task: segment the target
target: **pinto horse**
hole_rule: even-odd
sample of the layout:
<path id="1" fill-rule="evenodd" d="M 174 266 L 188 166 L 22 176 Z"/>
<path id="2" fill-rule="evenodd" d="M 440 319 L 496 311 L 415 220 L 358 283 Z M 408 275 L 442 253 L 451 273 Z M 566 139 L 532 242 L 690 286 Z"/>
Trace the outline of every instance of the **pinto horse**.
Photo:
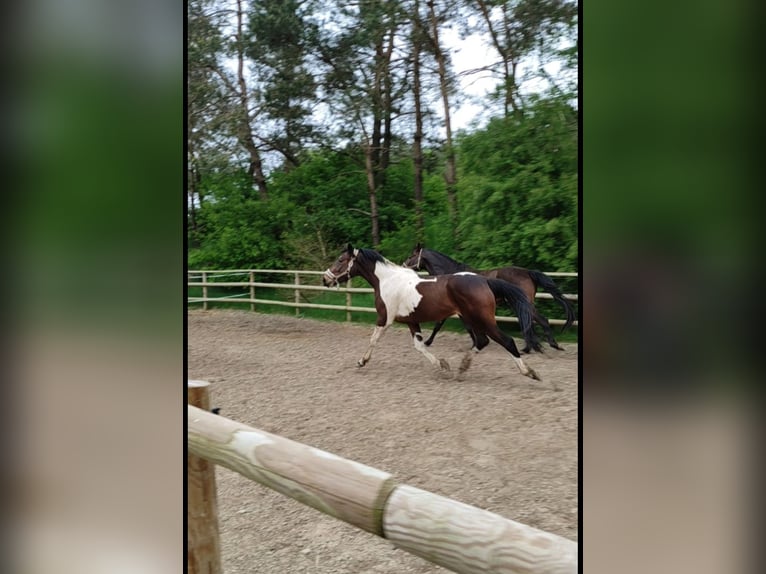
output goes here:
<path id="1" fill-rule="evenodd" d="M 459 262 L 440 252 L 424 248 L 419 242 L 403 265 L 414 270 L 425 270 L 432 275 L 437 275 L 469 271 L 486 277 L 502 279 L 522 289 L 528 301 L 532 307 L 533 321 L 540 324 L 551 347 L 562 350 L 553 336 L 548 319 L 538 312 L 534 305 L 534 300 L 537 289 L 542 288 L 550 293 L 554 299 L 564 307 L 567 319 L 561 331 L 569 327 L 575 319 L 574 311 L 571 305 L 564 297 L 550 277 L 541 272 L 513 266 L 498 268 L 482 271 L 476 270 L 463 263 Z M 530 348 L 541 350 L 535 334 L 531 329 L 530 332 L 524 332 L 526 346 L 521 350 L 525 353 L 530 353 Z M 445 321 L 437 322 L 429 338 L 424 344 L 429 347 Z"/>
<path id="2" fill-rule="evenodd" d="M 419 323 L 443 320 L 456 314 L 462 319 L 472 337 L 473 345 L 463 358 L 459 371 L 463 373 L 470 365 L 473 355 L 488 345 L 491 338 L 510 352 L 522 374 L 537 380 L 541 380 L 534 370 L 524 363 L 513 340 L 500 330 L 494 318 L 497 299 L 511 302 L 515 307 L 521 326 L 531 329 L 532 321 L 531 308 L 521 290 L 501 280 L 485 278 L 472 273 L 465 273 L 426 278 L 421 278 L 415 271 L 396 265 L 373 250 L 353 248 L 350 243 L 325 273 L 322 280 L 327 287 L 343 283 L 356 276 L 362 276 L 374 289 L 377 320 L 368 348 L 357 364 L 362 368 L 370 359 L 374 346 L 385 331 L 394 321 L 407 324 L 413 338 L 414 347 L 434 365 L 449 371 L 449 364 L 443 359 L 439 360 L 425 348 Z"/>

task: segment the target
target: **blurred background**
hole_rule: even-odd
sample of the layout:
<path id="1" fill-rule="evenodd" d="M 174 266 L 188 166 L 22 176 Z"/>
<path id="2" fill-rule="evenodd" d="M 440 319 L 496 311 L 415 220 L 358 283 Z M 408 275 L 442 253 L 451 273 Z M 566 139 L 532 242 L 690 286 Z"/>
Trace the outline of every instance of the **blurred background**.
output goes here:
<path id="1" fill-rule="evenodd" d="M 757 104 L 763 83 L 752 71 L 760 67 L 755 55 L 755 22 L 761 10 L 754 3 L 718 1 L 626 4 L 595 0 L 583 3 L 582 126 L 582 242 L 583 264 L 581 387 L 583 564 L 587 572 L 738 572 L 755 570 L 753 542 L 761 535 L 756 522 L 758 439 L 760 389 L 756 348 L 762 315 L 761 222 L 763 196 L 757 170 L 761 154 L 754 142 L 764 117 Z"/>
<path id="2" fill-rule="evenodd" d="M 100 3 L 87 0 L 64 3 L 33 0 L 4 9 L 3 29 L 5 76 L 2 107 L 4 152 L 11 174 L 3 194 L 4 293 L 7 402 L 6 459 L 2 467 L 11 488 L 6 491 L 7 572 L 163 572 L 180 570 L 183 558 L 183 319 L 183 177 L 184 171 L 183 6 L 167 2 Z"/>
<path id="3" fill-rule="evenodd" d="M 6 10 L 4 37 L 3 146 L 10 173 L 3 214 L 6 387 L 6 451 L 8 570 L 43 572 L 167 571 L 183 565 L 184 214 L 188 206 L 184 177 L 184 13 L 177 4 L 148 2 L 108 4 L 84 1 L 64 3 L 32 1 Z M 760 10 L 754 3 L 714 1 L 626 5 L 594 0 L 581 5 L 581 288 L 582 522 L 583 565 L 586 572 L 739 572 L 751 569 L 757 532 L 754 508 L 760 393 L 756 362 L 760 313 L 762 193 L 758 183 L 761 83 L 755 35 Z"/>

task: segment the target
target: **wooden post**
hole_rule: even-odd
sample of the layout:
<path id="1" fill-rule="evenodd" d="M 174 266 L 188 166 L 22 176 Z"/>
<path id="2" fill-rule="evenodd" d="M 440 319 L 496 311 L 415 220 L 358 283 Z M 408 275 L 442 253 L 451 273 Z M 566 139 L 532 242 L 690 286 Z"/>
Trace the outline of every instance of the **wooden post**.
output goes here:
<path id="1" fill-rule="evenodd" d="M 251 301 L 250 305 L 251 311 L 255 311 L 255 303 L 251 302 L 255 299 L 255 286 L 253 285 L 254 281 L 254 272 L 250 270 L 249 274 L 250 290 L 250 297 Z"/>
<path id="2" fill-rule="evenodd" d="M 351 314 L 350 310 L 348 310 L 351 306 L 352 301 L 350 292 L 346 292 L 346 309 L 347 307 L 346 316 L 346 320 L 347 322 L 351 322 Z M 349 287 L 350 285 L 350 280 L 349 282 Z"/>
<path id="3" fill-rule="evenodd" d="M 208 286 L 204 285 L 207 281 L 207 273 L 203 271 L 202 274 L 202 279 L 203 285 L 202 289 L 203 299 L 203 310 L 207 310 L 208 307 L 207 302 L 207 293 L 208 295 L 207 287 Z"/>
<path id="4" fill-rule="evenodd" d="M 296 304 L 295 314 L 297 318 L 300 314 L 300 308 L 297 306 L 300 302 L 300 290 L 296 289 L 294 293 L 294 300 Z M 295 285 L 300 285 L 300 275 L 297 271 L 295 274 Z"/>
<path id="5" fill-rule="evenodd" d="M 225 467 L 311 507 L 382 537 L 382 514 L 385 501 L 395 485 L 392 476 L 385 472 L 291 440 L 259 430 L 189 405 L 188 412 L 187 442 L 189 451 L 210 461 Z"/>
<path id="6" fill-rule="evenodd" d="M 578 544 L 570 540 L 505 518 L 499 515 L 407 485 L 396 488 L 387 501 L 383 521 L 384 536 L 402 549 L 457 572 L 468 574 L 479 574 L 489 572 L 500 574 L 532 573 L 537 574 L 575 574 L 578 570 Z"/>
<path id="7" fill-rule="evenodd" d="M 214 464 L 189 452 L 187 456 L 187 535 L 188 539 L 187 554 L 187 574 L 222 574 L 220 556 L 220 542 L 217 515 L 217 502 Z M 210 409 L 208 390 L 209 382 L 190 380 L 187 383 L 187 400 L 189 404 L 206 412 Z"/>

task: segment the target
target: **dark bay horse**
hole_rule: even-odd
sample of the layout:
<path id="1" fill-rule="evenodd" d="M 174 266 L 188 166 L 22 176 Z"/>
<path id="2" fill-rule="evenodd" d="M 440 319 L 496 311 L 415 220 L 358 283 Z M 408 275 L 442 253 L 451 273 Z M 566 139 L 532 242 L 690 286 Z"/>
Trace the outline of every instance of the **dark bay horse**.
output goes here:
<path id="1" fill-rule="evenodd" d="M 463 358 L 459 372 L 464 372 L 470 365 L 473 355 L 488 345 L 491 338 L 510 352 L 523 375 L 539 380 L 539 376 L 523 362 L 514 341 L 500 330 L 495 320 L 496 298 L 513 303 L 522 328 L 532 329 L 532 310 L 522 291 L 502 280 L 490 279 L 471 273 L 442 275 L 438 277 L 422 278 L 415 271 L 396 265 L 371 249 L 354 249 L 350 243 L 323 276 L 323 284 L 330 287 L 348 281 L 351 277 L 362 276 L 374 289 L 377 320 L 367 351 L 357 363 L 361 368 L 370 360 L 373 348 L 383 333 L 394 321 L 407 324 L 410 330 L 415 348 L 433 364 L 443 369 L 449 369 L 449 365 L 444 359 L 438 360 L 425 347 L 419 323 L 443 320 L 456 314 L 460 317 L 471 335 L 474 344 Z"/>
<path id="2" fill-rule="evenodd" d="M 425 270 L 431 275 L 451 274 L 466 271 L 473 272 L 489 278 L 497 278 L 508 282 L 522 289 L 533 310 L 533 321 L 540 324 L 551 347 L 561 350 L 554 338 L 548 320 L 534 308 L 534 300 L 537 289 L 541 288 L 549 292 L 555 300 L 564 307 L 566 314 L 566 321 L 561 331 L 571 326 L 575 318 L 574 310 L 571 305 L 564 297 L 551 278 L 541 272 L 513 266 L 498 268 L 482 271 L 476 270 L 463 263 L 457 261 L 444 254 L 434 250 L 424 248 L 419 242 L 403 265 L 414 270 Z M 536 335 L 531 330 L 531 334 L 525 332 L 524 336 L 526 345 L 522 351 L 528 354 L 531 349 L 540 350 Z M 444 321 L 436 324 L 429 338 L 424 344 L 429 347 L 435 336 L 442 326 Z"/>

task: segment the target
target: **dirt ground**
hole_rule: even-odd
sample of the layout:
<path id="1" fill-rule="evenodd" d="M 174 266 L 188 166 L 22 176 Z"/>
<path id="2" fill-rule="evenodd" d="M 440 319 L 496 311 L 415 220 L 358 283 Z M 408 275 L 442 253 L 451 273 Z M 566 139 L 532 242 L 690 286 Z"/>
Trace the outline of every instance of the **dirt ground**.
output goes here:
<path id="1" fill-rule="evenodd" d="M 573 540 L 578 540 L 577 345 L 563 343 L 564 350 L 525 356 L 525 360 L 543 379 L 542 383 L 520 375 L 509 353 L 493 342 L 475 358 L 463 381 L 442 374 L 414 349 L 407 327 L 392 326 L 379 341 L 369 364 L 360 369 L 355 364 L 367 347 L 372 327 L 231 310 L 188 311 L 188 377 L 211 382 L 211 404 L 224 416 L 389 472 L 397 481 L 438 493 Z M 312 574 L 435 573 L 448 571 L 393 547 L 391 543 L 318 512 L 224 468 L 216 468 L 223 565 L 226 574 L 265 573 L 308 573 Z M 440 332 L 430 351 L 448 360 L 454 372 L 470 342 L 468 334 Z M 552 380 L 562 389 L 553 391 Z"/>

